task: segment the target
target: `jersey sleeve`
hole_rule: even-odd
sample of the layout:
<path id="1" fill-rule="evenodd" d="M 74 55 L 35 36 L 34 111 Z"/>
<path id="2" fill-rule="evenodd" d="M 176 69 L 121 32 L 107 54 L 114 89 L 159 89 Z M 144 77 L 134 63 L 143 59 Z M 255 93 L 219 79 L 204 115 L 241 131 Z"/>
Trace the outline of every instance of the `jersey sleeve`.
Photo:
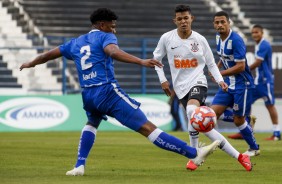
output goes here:
<path id="1" fill-rule="evenodd" d="M 165 55 L 166 55 L 165 40 L 164 36 L 162 36 L 159 41 L 158 44 L 153 53 L 154 59 L 155 59 L 162 63 L 162 60 Z M 163 68 L 161 68 L 157 66 L 155 66 L 155 69 L 159 78 L 161 84 L 162 83 L 166 81 L 167 81 L 167 77 L 166 79 L 165 74 Z"/>
<path id="2" fill-rule="evenodd" d="M 265 42 L 262 42 L 257 51 L 255 54 L 255 58 L 256 58 L 263 61 L 267 54 L 268 50 L 267 45 L 266 46 Z"/>
<path id="3" fill-rule="evenodd" d="M 71 39 L 71 40 L 59 46 L 60 51 L 63 56 L 70 60 L 72 59 L 71 49 L 72 45 L 75 40 L 76 39 Z"/>
<path id="4" fill-rule="evenodd" d="M 246 53 L 246 48 L 245 44 L 243 40 L 240 36 L 237 36 L 236 38 L 232 40 L 233 44 L 232 46 L 234 58 L 235 63 L 236 62 L 241 62 L 247 60 L 245 59 Z"/>
<path id="5" fill-rule="evenodd" d="M 117 37 L 115 35 L 111 33 L 105 33 L 103 38 L 102 45 L 104 49 L 107 45 L 112 44 L 118 45 Z"/>
<path id="6" fill-rule="evenodd" d="M 208 68 L 208 69 L 214 78 L 217 83 L 221 82 L 222 80 L 223 82 L 223 78 L 215 62 L 215 60 L 211 49 L 207 41 L 203 36 L 202 38 L 202 43 L 203 51 L 205 59 L 206 64 Z"/>

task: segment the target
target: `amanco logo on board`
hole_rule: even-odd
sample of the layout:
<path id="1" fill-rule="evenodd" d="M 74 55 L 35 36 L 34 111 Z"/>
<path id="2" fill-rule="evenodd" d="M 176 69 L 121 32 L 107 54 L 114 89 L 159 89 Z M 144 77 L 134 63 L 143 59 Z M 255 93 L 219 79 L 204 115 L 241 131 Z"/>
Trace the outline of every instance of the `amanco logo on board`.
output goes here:
<path id="1" fill-rule="evenodd" d="M 0 104 L 0 123 L 4 124 L 11 127 L 23 129 L 41 129 L 53 127 L 63 123 L 67 120 L 69 116 L 69 112 L 68 108 L 64 105 L 54 100 L 36 97 L 25 97 L 21 98 L 16 98 L 5 101 Z"/>

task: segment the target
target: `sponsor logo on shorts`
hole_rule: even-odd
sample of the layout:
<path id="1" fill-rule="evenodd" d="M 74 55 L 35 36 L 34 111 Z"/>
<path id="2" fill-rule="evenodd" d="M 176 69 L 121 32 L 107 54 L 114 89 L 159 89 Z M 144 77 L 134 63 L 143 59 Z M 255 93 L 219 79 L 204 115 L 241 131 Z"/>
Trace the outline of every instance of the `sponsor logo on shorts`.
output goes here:
<path id="1" fill-rule="evenodd" d="M 191 96 L 200 94 L 200 88 L 196 87 L 194 87 L 193 89 L 192 87 Z"/>
<path id="2" fill-rule="evenodd" d="M 238 104 L 234 104 L 233 108 L 236 112 L 237 111 L 239 110 L 239 105 Z"/>

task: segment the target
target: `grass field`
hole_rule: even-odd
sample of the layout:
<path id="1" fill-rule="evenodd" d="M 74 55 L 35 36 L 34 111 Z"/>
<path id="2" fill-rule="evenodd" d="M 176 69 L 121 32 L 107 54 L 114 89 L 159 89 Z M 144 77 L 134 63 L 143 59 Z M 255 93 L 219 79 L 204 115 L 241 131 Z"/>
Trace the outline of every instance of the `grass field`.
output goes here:
<path id="1" fill-rule="evenodd" d="M 174 153 L 161 150 L 156 147 L 143 137 L 135 133 L 129 132 L 100 132 L 98 133 L 95 145 L 88 158 L 85 176 L 81 177 L 75 177 L 65 176 L 65 172 L 73 167 L 76 157 L 78 140 L 81 132 L 45 132 L 37 133 L 33 132 L 31 133 L 0 133 L 0 184 L 22 184 L 26 183 L 31 184 L 74 184 L 78 183 L 83 184 L 120 184 L 152 183 L 157 184 L 171 183 L 175 184 L 182 183 L 199 184 L 197 183 L 220 184 L 226 183 L 231 184 L 239 184 L 248 183 L 258 184 L 262 183 L 266 184 L 282 184 L 282 178 L 281 174 L 282 166 L 282 142 L 267 142 L 262 139 L 270 134 L 257 133 L 256 137 L 261 147 L 261 155 L 252 159 L 253 164 L 255 164 L 252 172 L 246 172 L 242 166 L 235 160 L 220 150 L 218 150 L 197 170 L 193 172 L 185 170 L 187 159 Z M 244 141 L 236 140 L 229 140 L 238 150 L 242 152 L 246 150 L 247 146 Z M 172 134 L 184 140 L 188 141 L 188 137 L 186 133 L 182 132 L 172 132 Z M 209 142 L 204 135 L 201 135 L 200 141 Z"/>

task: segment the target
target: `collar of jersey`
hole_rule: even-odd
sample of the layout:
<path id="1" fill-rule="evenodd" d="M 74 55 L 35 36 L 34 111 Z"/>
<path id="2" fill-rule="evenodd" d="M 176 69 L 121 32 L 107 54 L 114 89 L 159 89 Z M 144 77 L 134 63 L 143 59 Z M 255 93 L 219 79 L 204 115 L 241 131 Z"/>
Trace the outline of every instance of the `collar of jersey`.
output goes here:
<path id="1" fill-rule="evenodd" d="M 89 33 L 97 31 L 101 31 L 97 29 L 92 29 Z"/>

